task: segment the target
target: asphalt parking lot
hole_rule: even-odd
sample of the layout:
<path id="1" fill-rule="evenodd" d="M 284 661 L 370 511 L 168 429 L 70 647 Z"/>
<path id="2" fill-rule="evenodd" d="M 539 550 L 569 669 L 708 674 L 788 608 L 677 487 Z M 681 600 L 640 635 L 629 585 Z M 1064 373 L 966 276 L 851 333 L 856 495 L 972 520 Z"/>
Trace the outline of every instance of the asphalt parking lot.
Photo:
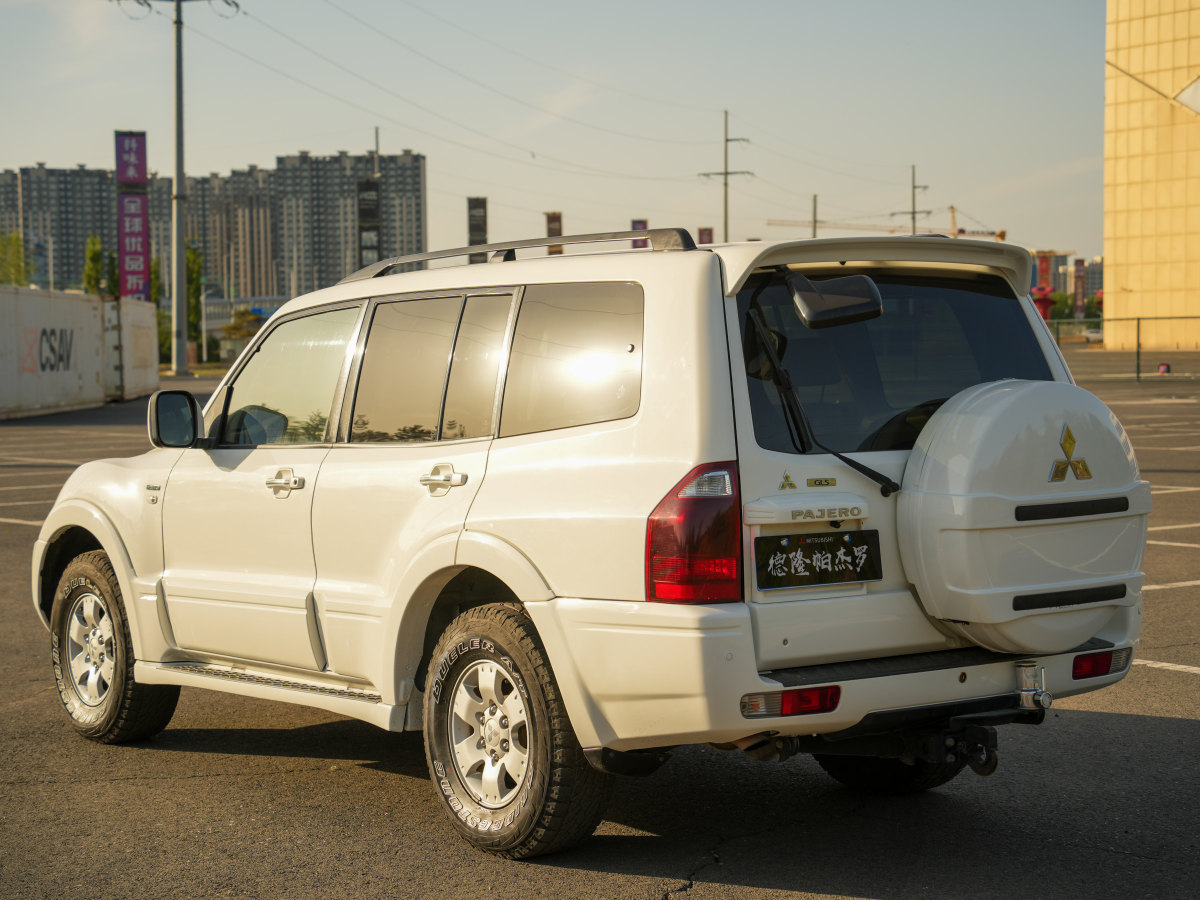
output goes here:
<path id="1" fill-rule="evenodd" d="M 113 748 L 75 737 L 52 688 L 46 635 L 29 600 L 29 555 L 39 525 L 67 474 L 86 459 L 134 455 L 147 449 L 143 400 L 94 410 L 0 423 L 0 781 L 0 897 L 689 897 L 1195 897 L 1200 891 L 1200 554 L 1200 381 L 1111 381 L 1095 352 L 1089 351 L 1086 386 L 1108 402 L 1128 430 L 1155 498 L 1145 570 L 1143 638 L 1131 674 L 1113 689 L 1056 702 L 1044 726 L 1001 728 L 999 772 L 987 779 L 967 773 L 940 789 L 910 798 L 865 798 L 840 789 L 807 756 L 772 765 L 704 748 L 684 749 L 650 779 L 622 780 L 598 834 L 579 849 L 525 864 L 497 860 L 469 849 L 454 836 L 429 783 L 420 734 L 390 734 L 322 711 L 185 688 L 171 726 L 153 741 Z"/>

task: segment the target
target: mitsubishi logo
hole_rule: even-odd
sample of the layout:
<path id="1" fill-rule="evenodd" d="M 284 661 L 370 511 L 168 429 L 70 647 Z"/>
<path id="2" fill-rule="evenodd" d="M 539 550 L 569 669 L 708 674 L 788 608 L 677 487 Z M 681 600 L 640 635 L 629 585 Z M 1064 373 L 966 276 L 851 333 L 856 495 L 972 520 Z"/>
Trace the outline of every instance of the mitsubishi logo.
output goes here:
<path id="1" fill-rule="evenodd" d="M 1067 459 L 1054 460 L 1049 482 L 1061 482 L 1065 481 L 1068 470 L 1072 472 L 1077 480 L 1091 479 L 1092 475 L 1086 461 L 1081 458 L 1074 458 L 1074 452 L 1076 448 L 1076 441 L 1069 427 L 1064 425 L 1060 446 Z"/>

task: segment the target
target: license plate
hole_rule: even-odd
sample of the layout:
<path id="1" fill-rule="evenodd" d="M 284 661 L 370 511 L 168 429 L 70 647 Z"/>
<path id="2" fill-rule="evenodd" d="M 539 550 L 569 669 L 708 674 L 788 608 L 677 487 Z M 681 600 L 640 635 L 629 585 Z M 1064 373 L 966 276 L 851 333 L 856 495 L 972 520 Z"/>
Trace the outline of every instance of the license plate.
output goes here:
<path id="1" fill-rule="evenodd" d="M 878 530 L 760 536 L 756 538 L 754 544 L 757 585 L 760 590 L 855 583 L 882 580 Z"/>

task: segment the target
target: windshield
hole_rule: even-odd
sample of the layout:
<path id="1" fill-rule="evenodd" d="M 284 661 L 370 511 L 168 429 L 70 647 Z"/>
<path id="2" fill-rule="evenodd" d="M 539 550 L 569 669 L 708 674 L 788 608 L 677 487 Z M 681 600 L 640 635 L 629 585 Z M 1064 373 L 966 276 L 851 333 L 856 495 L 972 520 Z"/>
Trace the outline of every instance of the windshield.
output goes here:
<path id="1" fill-rule="evenodd" d="M 1009 378 L 1052 381 L 1051 372 L 1018 299 L 1002 279 L 991 276 L 952 278 L 872 273 L 883 300 L 882 316 L 868 321 L 816 330 L 805 327 L 794 309 L 788 290 L 778 276 L 766 275 L 752 279 L 737 297 L 755 436 L 761 448 L 796 453 L 803 446 L 772 376 L 770 364 L 746 312 L 758 309 L 819 441 L 838 452 L 911 448 L 921 428 L 939 405 L 954 394 L 975 384 Z"/>

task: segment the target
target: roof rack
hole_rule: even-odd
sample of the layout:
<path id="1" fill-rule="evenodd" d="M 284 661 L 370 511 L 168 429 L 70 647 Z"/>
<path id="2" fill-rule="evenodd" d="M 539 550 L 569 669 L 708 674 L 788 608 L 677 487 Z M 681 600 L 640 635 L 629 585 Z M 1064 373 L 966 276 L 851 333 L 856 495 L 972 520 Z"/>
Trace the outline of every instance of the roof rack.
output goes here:
<path id="1" fill-rule="evenodd" d="M 697 248 L 688 230 L 679 228 L 664 228 L 660 229 L 550 237 L 510 242 L 472 246 L 385 259 L 357 271 L 340 280 L 340 284 L 378 277 L 388 274 L 396 266 L 437 259 L 449 258 L 479 253 L 492 253 L 489 262 L 503 262 L 516 260 L 516 250 L 546 246 L 632 240 L 647 240 L 652 251 L 696 250 Z"/>

